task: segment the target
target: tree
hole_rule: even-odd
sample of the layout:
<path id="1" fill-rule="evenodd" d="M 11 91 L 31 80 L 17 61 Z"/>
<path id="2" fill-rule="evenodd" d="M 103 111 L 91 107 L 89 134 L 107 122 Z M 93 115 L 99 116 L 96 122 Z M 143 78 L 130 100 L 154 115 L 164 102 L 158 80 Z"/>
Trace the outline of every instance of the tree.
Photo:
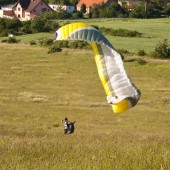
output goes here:
<path id="1" fill-rule="evenodd" d="M 20 29 L 20 31 L 26 33 L 27 34 L 32 33 L 31 26 L 31 20 L 27 20 L 29 21 L 23 21 L 23 25 Z"/>
<path id="2" fill-rule="evenodd" d="M 6 25 L 5 19 L 4 18 L 0 18 L 0 32 L 1 32 L 7 28 Z"/>
<path id="3" fill-rule="evenodd" d="M 0 5 L 7 4 L 11 4 L 17 2 L 17 0 L 0 0 Z"/>
<path id="4" fill-rule="evenodd" d="M 138 6 L 130 12 L 129 16 L 133 18 L 145 18 L 145 10 L 144 5 L 139 5 L 141 6 Z"/>
<path id="5" fill-rule="evenodd" d="M 99 18 L 100 16 L 100 9 L 101 11 L 104 7 L 104 4 L 103 3 L 101 4 L 94 4 L 91 9 L 91 18 Z"/>
<path id="6" fill-rule="evenodd" d="M 107 6 L 107 17 L 112 18 L 112 17 L 116 17 L 118 13 L 120 10 L 120 6 L 117 4 L 116 3 L 112 3 L 108 8 Z"/>
<path id="7" fill-rule="evenodd" d="M 156 58 L 162 58 L 163 59 L 170 58 L 170 49 L 168 44 L 168 40 L 166 39 L 164 39 L 163 42 L 158 42 L 160 43 L 156 45 L 154 54 Z"/>
<path id="8" fill-rule="evenodd" d="M 46 32 L 50 31 L 50 25 L 48 20 L 44 18 L 38 17 L 34 19 L 31 21 L 31 29 L 33 33 L 42 32 Z"/>
<path id="9" fill-rule="evenodd" d="M 76 19 L 83 18 L 83 13 L 80 11 L 75 11 L 74 13 L 73 11 L 72 18 Z"/>
<path id="10" fill-rule="evenodd" d="M 80 12 L 84 14 L 86 13 L 86 5 L 83 3 L 81 6 Z"/>
<path id="11" fill-rule="evenodd" d="M 13 30 L 18 31 L 19 27 L 23 26 L 22 25 L 22 22 L 18 19 L 14 18 L 16 19 L 7 19 L 6 21 L 6 25 L 7 29 L 8 29 L 11 30 L 9 29 Z"/>
<path id="12" fill-rule="evenodd" d="M 168 6 L 165 6 L 164 13 L 169 16 L 170 16 L 170 5 L 166 5 Z"/>

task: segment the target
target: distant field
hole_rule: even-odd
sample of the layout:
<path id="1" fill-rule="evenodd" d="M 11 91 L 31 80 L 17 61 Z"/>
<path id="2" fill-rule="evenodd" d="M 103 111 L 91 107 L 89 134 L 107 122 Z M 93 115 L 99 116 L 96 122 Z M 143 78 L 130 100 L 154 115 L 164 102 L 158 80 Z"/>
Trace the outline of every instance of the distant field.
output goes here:
<path id="1" fill-rule="evenodd" d="M 136 38 L 122 37 L 106 36 L 116 49 L 125 49 L 132 53 L 136 53 L 141 49 L 148 53 L 149 53 L 154 50 L 155 46 L 160 42 L 167 38 L 170 45 L 170 36 L 169 32 L 170 28 L 170 18 L 165 18 L 163 19 L 97 19 L 85 20 L 81 20 L 79 21 L 86 22 L 91 25 L 95 25 L 101 27 L 111 28 L 116 29 L 123 28 L 121 29 L 135 30 L 141 33 L 143 33 L 144 38 Z M 34 34 L 19 36 L 18 39 L 20 39 L 22 43 L 28 43 L 33 40 L 39 41 L 40 40 L 44 38 L 49 38 L 53 39 L 54 35 L 54 33 L 37 33 L 39 34 Z M 64 21 L 66 20 L 62 21 L 58 21 L 60 25 L 61 24 L 62 24 L 70 22 L 78 22 L 74 20 Z"/>
<path id="2" fill-rule="evenodd" d="M 97 25 L 100 27 L 104 27 L 102 26 L 115 29 L 123 28 L 121 29 L 135 30 L 141 33 L 143 33 L 145 38 L 133 38 L 115 37 L 111 37 L 109 36 L 108 38 L 115 47 L 116 48 L 121 49 L 119 48 L 123 48 L 130 51 L 131 52 L 136 52 L 140 49 L 144 50 L 148 53 L 154 50 L 156 44 L 160 42 L 158 41 L 163 41 L 164 38 L 168 39 L 170 44 L 170 36 L 169 32 L 170 28 L 170 18 L 167 18 L 163 19 L 116 19 L 98 20 L 95 21 L 91 20 L 87 22 L 93 25 Z"/>
<path id="3" fill-rule="evenodd" d="M 22 170 L 36 169 L 47 170 L 64 170 L 69 169 L 80 170 L 89 170 L 93 169 L 98 170 L 146 170 L 150 169 L 159 170 L 170 170 L 170 64 L 170 60 L 154 60 L 144 57 L 147 64 L 141 65 L 138 57 L 128 56 L 125 62 L 125 66 L 129 75 L 142 92 L 142 97 L 137 106 L 127 111 L 126 113 L 118 115 L 113 113 L 110 106 L 106 102 L 106 97 L 103 88 L 100 83 L 95 64 L 92 51 L 80 50 L 64 50 L 63 52 L 54 54 L 47 54 L 48 49 L 37 46 L 31 46 L 22 42 L 28 42 L 28 36 L 23 36 L 20 44 L 4 44 L 0 43 L 0 144 L 0 169 L 4 170 L 11 169 Z M 74 134 L 70 135 L 64 135 L 61 121 L 65 116 L 72 120 L 76 120 L 76 129 Z M 34 36 L 40 38 L 44 34 L 38 34 Z"/>

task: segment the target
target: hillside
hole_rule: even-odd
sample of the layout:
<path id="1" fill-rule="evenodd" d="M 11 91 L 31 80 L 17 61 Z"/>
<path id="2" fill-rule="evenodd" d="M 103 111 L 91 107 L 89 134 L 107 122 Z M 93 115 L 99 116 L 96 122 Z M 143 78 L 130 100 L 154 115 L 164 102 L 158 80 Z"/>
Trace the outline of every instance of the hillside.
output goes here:
<path id="1" fill-rule="evenodd" d="M 142 92 L 142 96 L 137 106 L 122 114 L 113 114 L 111 107 L 107 104 L 105 93 L 99 79 L 93 56 L 93 52 L 89 50 L 65 49 L 61 52 L 51 54 L 47 54 L 48 48 L 37 45 L 31 46 L 29 42 L 33 39 L 37 41 L 44 37 L 52 39 L 53 33 L 41 33 L 39 34 L 25 35 L 16 37 L 22 41 L 17 44 L 0 43 L 0 140 L 0 169 L 18 169 L 64 170 L 68 169 L 83 170 L 92 169 L 101 170 L 105 169 L 109 170 L 132 169 L 130 170 L 145 169 L 166 170 L 170 169 L 170 97 L 170 60 L 165 60 L 153 59 L 146 56 L 142 57 L 127 55 L 126 54 L 124 64 L 129 76 Z M 149 31 L 149 35 L 156 34 L 152 41 L 161 39 L 169 36 L 166 31 L 169 27 L 169 21 L 164 22 L 165 35 L 160 28 L 162 21 L 155 21 L 154 25 L 155 31 Z M 72 135 L 64 135 L 61 120 L 66 117 L 72 121 L 76 120 L 75 131 Z M 132 52 L 136 47 L 130 48 L 135 41 L 128 38 L 118 42 L 122 38 L 116 37 L 109 38 L 109 40 L 120 45 L 118 48 L 122 47 L 127 48 Z M 105 25 L 114 26 L 123 25 L 123 21 L 118 21 L 116 25 L 109 20 Z M 144 43 L 136 41 L 136 45 L 141 45 L 145 49 L 146 45 L 150 39 L 146 38 Z M 139 21 L 135 20 L 133 26 L 139 26 Z M 132 22 L 125 22 L 127 27 L 132 26 Z M 94 21 L 94 25 L 100 25 L 100 22 Z M 145 31 L 141 28 L 141 32 Z"/>

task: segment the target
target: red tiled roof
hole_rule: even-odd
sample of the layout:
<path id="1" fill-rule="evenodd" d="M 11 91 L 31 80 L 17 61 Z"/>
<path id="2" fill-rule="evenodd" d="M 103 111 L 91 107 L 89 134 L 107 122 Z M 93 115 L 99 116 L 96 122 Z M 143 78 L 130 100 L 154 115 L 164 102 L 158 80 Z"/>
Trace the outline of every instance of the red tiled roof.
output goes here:
<path id="1" fill-rule="evenodd" d="M 94 5 L 94 4 L 98 4 L 105 3 L 109 0 L 94 0 L 96 1 L 90 0 L 80 0 L 78 4 L 77 5 L 77 6 L 81 7 L 83 3 L 84 5 L 85 3 L 86 7 L 90 7 Z"/>

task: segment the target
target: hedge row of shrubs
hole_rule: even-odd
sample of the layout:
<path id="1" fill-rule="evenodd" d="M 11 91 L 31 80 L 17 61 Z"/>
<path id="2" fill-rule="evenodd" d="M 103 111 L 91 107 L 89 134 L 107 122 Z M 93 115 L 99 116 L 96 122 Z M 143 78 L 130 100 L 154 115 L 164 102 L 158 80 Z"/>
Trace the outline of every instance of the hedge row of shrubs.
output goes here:
<path id="1" fill-rule="evenodd" d="M 55 41 L 55 42 L 51 39 L 42 39 L 44 40 L 40 40 L 38 43 L 40 46 L 44 46 L 49 48 L 49 52 L 47 53 L 51 53 L 58 52 L 62 51 L 62 48 L 81 49 L 91 49 L 90 45 L 86 42 L 82 41 L 65 41 L 67 40 L 59 41 Z M 141 56 L 145 56 L 146 55 L 150 56 L 154 58 L 169 59 L 170 59 L 170 48 L 168 44 L 168 40 L 166 39 L 164 39 L 163 42 L 159 42 L 156 46 L 154 51 L 149 54 L 148 54 L 142 49 L 138 50 L 137 55 Z M 1 40 L 2 43 L 17 43 L 21 40 L 19 40 L 14 37 L 9 37 L 9 38 Z M 127 50 L 123 49 L 118 49 L 118 51 L 121 55 L 122 53 L 122 57 L 123 59 L 123 54 L 129 54 L 131 53 Z M 37 42 L 36 41 L 32 41 L 31 40 L 30 45 L 37 45 Z"/>
<path id="2" fill-rule="evenodd" d="M 47 19 L 39 17 L 35 18 L 36 19 L 21 22 L 20 20 L 16 19 L 14 19 L 0 18 L 0 37 L 6 37 L 10 33 L 16 36 L 17 35 L 28 34 L 42 32 L 46 32 L 55 31 L 60 27 L 58 23 L 54 21 L 51 21 Z"/>
<path id="3" fill-rule="evenodd" d="M 13 43 L 17 43 L 21 41 L 19 40 L 14 37 L 9 37 L 8 39 L 4 39 L 0 41 L 3 43 L 11 43 L 9 44 Z"/>
<path id="4" fill-rule="evenodd" d="M 54 43 L 52 39 L 44 39 L 39 41 L 39 45 L 42 46 L 49 47 L 49 53 L 61 51 L 60 49 L 64 48 L 79 49 L 90 49 L 90 47 L 88 43 L 83 41 L 65 41 L 67 40 L 59 41 L 55 41 Z"/>
<path id="5" fill-rule="evenodd" d="M 137 31 L 128 30 L 124 29 L 114 29 L 102 27 L 100 27 L 99 30 L 103 33 L 107 35 L 115 36 L 128 37 L 142 37 L 143 34 Z"/>

